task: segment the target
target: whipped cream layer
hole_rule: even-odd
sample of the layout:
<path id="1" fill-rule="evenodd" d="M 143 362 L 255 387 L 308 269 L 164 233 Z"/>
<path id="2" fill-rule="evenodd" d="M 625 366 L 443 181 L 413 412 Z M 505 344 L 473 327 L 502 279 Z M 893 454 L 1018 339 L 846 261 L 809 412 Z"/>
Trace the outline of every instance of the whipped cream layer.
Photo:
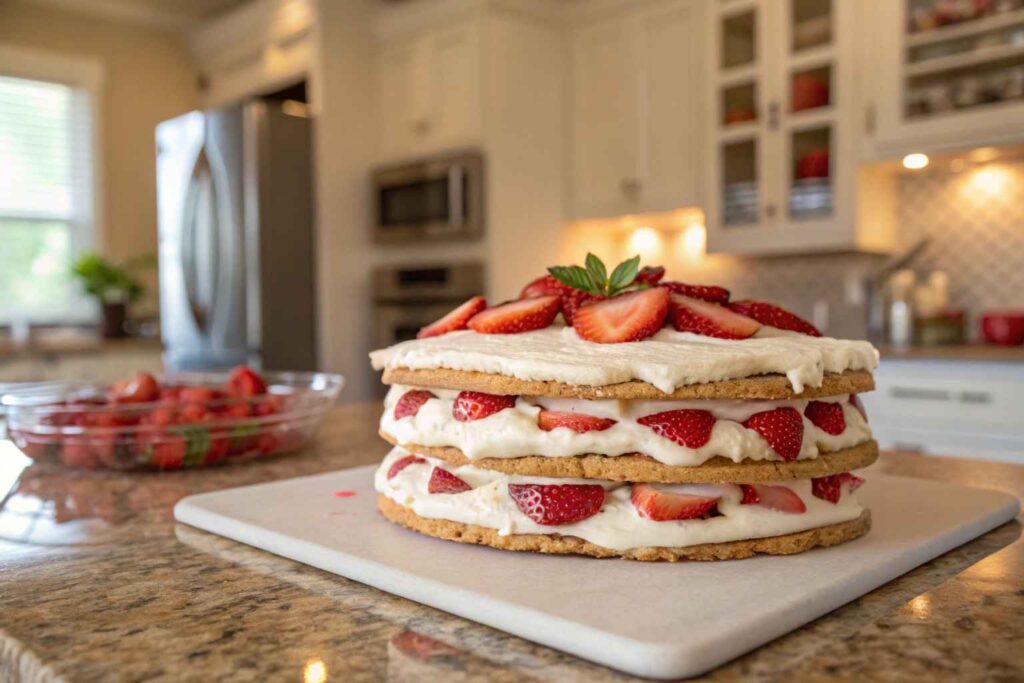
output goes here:
<path id="1" fill-rule="evenodd" d="M 683 485 L 671 487 L 674 491 L 721 496 L 718 506 L 719 516 L 708 519 L 669 521 L 654 521 L 640 516 L 631 502 L 631 484 L 575 479 L 555 479 L 509 475 L 468 466 L 455 468 L 433 458 L 425 458 L 426 462 L 409 465 L 388 481 L 387 473 L 393 463 L 409 453 L 396 447 L 385 458 L 375 475 L 375 487 L 378 492 L 422 517 L 471 524 L 496 530 L 500 534 L 555 534 L 578 537 L 602 547 L 620 551 L 644 547 L 681 547 L 710 543 L 719 543 L 788 534 L 856 519 L 864 510 L 854 494 L 844 489 L 837 504 L 813 497 L 809 479 L 776 484 L 792 489 L 806 505 L 807 512 L 797 514 L 774 511 L 759 505 L 741 505 L 742 490 L 737 485 Z M 539 525 L 522 513 L 509 495 L 507 488 L 510 483 L 567 484 L 602 484 L 606 490 L 605 504 L 598 514 L 578 522 L 555 526 Z M 468 491 L 452 494 L 430 494 L 427 486 L 434 466 L 451 471 L 474 488 Z"/>
<path id="2" fill-rule="evenodd" d="M 526 333 L 506 335 L 488 335 L 466 330 L 428 338 L 407 341 L 369 354 L 374 368 L 449 369 L 503 375 L 525 380 L 554 381 L 572 385 L 601 386 L 636 380 L 644 381 L 667 393 L 682 386 L 768 374 L 785 374 L 797 394 L 807 386 L 820 387 L 825 373 L 839 373 L 849 370 L 873 370 L 878 364 L 878 352 L 867 342 L 820 338 L 764 327 L 751 339 L 729 340 L 664 329 L 644 341 L 616 344 L 599 344 L 580 339 L 573 328 L 558 325 Z"/>
<path id="3" fill-rule="evenodd" d="M 738 462 L 745 460 L 783 460 L 760 434 L 740 424 L 755 413 L 784 406 L 793 407 L 803 414 L 809 400 L 799 399 L 772 401 L 730 400 L 656 401 L 582 400 L 519 396 L 514 407 L 500 411 L 480 420 L 461 422 L 454 419 L 451 409 L 458 391 L 427 389 L 438 398 L 428 400 L 415 415 L 395 420 L 394 405 L 411 387 L 396 385 L 389 390 L 379 429 L 401 445 L 444 446 L 459 448 L 469 459 L 531 456 L 565 457 L 592 454 L 615 456 L 640 452 L 670 466 L 699 466 L 716 455 Z M 798 459 L 812 459 L 825 452 L 833 452 L 865 442 L 871 438 L 870 426 L 845 395 L 819 400 L 841 404 L 847 427 L 840 435 L 828 434 L 804 417 L 803 441 Z M 698 449 L 688 448 L 658 434 L 651 428 L 637 423 L 637 419 L 660 412 L 687 408 L 711 411 L 717 418 L 709 442 Z M 542 409 L 579 413 L 617 420 L 615 424 L 607 430 L 578 433 L 567 428 L 544 431 L 538 425 L 538 415 Z"/>

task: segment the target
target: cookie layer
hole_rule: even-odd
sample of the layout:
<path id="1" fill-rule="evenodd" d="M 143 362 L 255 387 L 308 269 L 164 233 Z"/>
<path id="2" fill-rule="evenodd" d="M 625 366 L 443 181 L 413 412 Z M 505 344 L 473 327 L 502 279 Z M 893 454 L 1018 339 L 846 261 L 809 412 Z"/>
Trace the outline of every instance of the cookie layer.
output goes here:
<path id="1" fill-rule="evenodd" d="M 493 394 L 588 399 L 648 400 L 721 399 L 752 399 L 773 400 L 799 398 L 818 398 L 865 392 L 875 389 L 871 372 L 861 370 L 838 373 L 826 373 L 819 387 L 805 387 L 801 393 L 796 393 L 785 375 L 766 375 L 683 386 L 667 393 L 650 384 L 640 381 L 631 381 L 601 386 L 573 385 L 550 381 L 524 380 L 508 376 L 469 371 L 445 369 L 411 369 L 400 367 L 387 367 L 383 374 L 383 383 L 447 389 L 479 391 Z"/>
<path id="2" fill-rule="evenodd" d="M 410 452 L 437 458 L 457 466 L 467 465 L 516 475 L 561 478 L 596 479 L 616 481 L 675 483 L 753 483 L 815 478 L 862 468 L 872 464 L 878 458 L 878 445 L 874 440 L 832 453 L 823 454 L 813 459 L 788 462 L 776 461 L 745 461 L 737 463 L 723 457 L 715 457 L 696 467 L 676 467 L 663 464 L 641 454 L 613 456 L 593 455 L 558 457 L 531 456 L 512 458 L 483 458 L 471 460 L 455 447 L 429 447 L 412 444 L 397 444 L 388 434 L 380 433 L 383 439 Z"/>
<path id="3" fill-rule="evenodd" d="M 817 547 L 826 547 L 853 540 L 867 533 L 871 526 L 870 512 L 866 510 L 857 518 L 849 521 L 785 535 L 738 541 L 704 544 L 678 548 L 666 547 L 645 547 L 619 551 L 599 546 L 576 537 L 554 534 L 513 534 L 502 536 L 495 530 L 479 526 L 445 520 L 424 518 L 383 495 L 378 495 L 378 506 L 382 514 L 392 522 L 426 535 L 462 543 L 485 545 L 504 550 L 558 554 L 578 554 L 601 558 L 617 557 L 645 561 L 678 561 L 685 560 L 704 561 L 742 559 L 758 554 L 786 555 L 799 553 Z"/>

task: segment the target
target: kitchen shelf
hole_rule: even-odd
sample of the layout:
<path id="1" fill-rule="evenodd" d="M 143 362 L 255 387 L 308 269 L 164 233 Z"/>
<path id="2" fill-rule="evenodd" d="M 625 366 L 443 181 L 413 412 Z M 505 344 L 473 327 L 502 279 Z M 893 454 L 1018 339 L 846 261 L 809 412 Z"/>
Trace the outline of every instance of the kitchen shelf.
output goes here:
<path id="1" fill-rule="evenodd" d="M 786 118 L 784 125 L 787 130 L 800 130 L 811 127 L 818 127 L 832 123 L 835 117 L 835 112 L 832 105 L 817 107 L 789 114 Z"/>
<path id="2" fill-rule="evenodd" d="M 904 65 L 904 76 L 910 78 L 918 77 L 988 65 L 1002 60 L 1020 57 L 1024 57 L 1024 44 L 1018 45 L 1003 45 L 977 49 L 967 53 L 947 56 Z"/>
<path id="3" fill-rule="evenodd" d="M 929 45 L 950 40 L 970 37 L 1024 23 L 1024 8 L 956 24 L 908 34 L 905 39 L 905 46 L 909 48 Z"/>
<path id="4" fill-rule="evenodd" d="M 753 140 L 759 133 L 762 126 L 760 121 L 752 121 L 739 124 L 734 124 L 720 127 L 719 140 L 726 143 L 750 140 Z"/>
<path id="5" fill-rule="evenodd" d="M 801 50 L 790 55 L 788 63 L 792 70 L 804 70 L 824 66 L 831 62 L 835 61 L 835 51 L 832 44 L 827 44 Z"/>
<path id="6" fill-rule="evenodd" d="M 738 85 L 743 85 L 757 80 L 758 74 L 758 64 L 752 63 L 721 70 L 719 83 L 722 88 L 726 88 Z"/>

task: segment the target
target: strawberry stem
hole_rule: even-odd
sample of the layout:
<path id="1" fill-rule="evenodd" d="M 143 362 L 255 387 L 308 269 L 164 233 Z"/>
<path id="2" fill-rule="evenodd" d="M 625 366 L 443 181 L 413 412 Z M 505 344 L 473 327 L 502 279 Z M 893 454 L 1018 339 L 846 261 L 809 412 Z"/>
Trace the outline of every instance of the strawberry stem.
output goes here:
<path id="1" fill-rule="evenodd" d="M 592 253 L 588 253 L 585 260 L 586 268 L 577 265 L 569 266 L 555 266 L 548 268 L 548 272 L 558 281 L 567 286 L 595 296 L 612 297 L 633 287 L 639 270 L 640 256 L 638 255 L 619 264 L 609 276 L 605 265 L 601 259 Z"/>

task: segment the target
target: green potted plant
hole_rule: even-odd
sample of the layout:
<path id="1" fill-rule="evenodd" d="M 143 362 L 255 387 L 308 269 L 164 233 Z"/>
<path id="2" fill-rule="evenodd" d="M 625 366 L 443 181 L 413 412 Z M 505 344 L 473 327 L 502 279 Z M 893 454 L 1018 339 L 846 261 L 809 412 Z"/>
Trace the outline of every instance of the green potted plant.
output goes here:
<path id="1" fill-rule="evenodd" d="M 118 338 L 126 335 L 125 325 L 128 305 L 138 300 L 144 292 L 144 286 L 133 274 L 152 266 L 156 260 L 151 254 L 135 257 L 126 261 L 119 266 L 112 263 L 95 252 L 86 252 L 73 263 L 72 274 L 81 281 L 86 292 L 99 300 L 102 311 L 102 334 L 104 338 Z"/>

